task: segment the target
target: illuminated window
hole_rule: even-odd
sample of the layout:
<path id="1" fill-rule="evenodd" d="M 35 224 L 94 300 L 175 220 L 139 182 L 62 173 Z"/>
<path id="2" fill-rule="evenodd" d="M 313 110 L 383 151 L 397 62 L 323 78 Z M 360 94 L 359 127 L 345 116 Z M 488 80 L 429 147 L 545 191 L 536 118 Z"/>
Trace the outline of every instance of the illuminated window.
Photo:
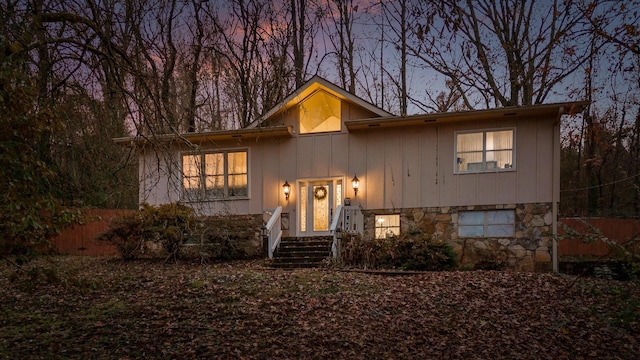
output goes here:
<path id="1" fill-rule="evenodd" d="M 323 91 L 320 91 L 315 93 L 301 103 L 299 116 L 300 122 L 300 133 L 302 134 L 341 131 L 341 101 L 335 97 Z"/>
<path id="2" fill-rule="evenodd" d="M 182 156 L 183 185 L 187 195 L 205 196 L 209 198 L 223 198 L 244 197 L 248 196 L 248 182 L 247 151 L 226 151 L 224 152 L 198 154 L 188 154 Z"/>
<path id="3" fill-rule="evenodd" d="M 458 228 L 459 237 L 513 237 L 515 232 L 515 212 L 512 210 L 498 210 L 496 211 L 464 211 L 459 213 Z"/>
<path id="4" fill-rule="evenodd" d="M 514 148 L 514 130 L 505 130 L 485 131 L 456 133 L 456 147 L 455 168 L 457 173 L 476 172 L 484 172 L 505 170 L 509 170 L 515 168 L 513 152 Z"/>
<path id="5" fill-rule="evenodd" d="M 397 214 L 390 215 L 375 215 L 375 239 L 382 239 L 394 236 L 400 236 L 400 216 Z"/>

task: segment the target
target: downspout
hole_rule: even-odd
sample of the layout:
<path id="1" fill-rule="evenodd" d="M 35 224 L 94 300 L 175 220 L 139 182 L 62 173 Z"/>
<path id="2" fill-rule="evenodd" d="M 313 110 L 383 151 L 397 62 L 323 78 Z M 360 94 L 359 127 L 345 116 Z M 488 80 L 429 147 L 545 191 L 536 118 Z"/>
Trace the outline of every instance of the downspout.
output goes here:
<path id="1" fill-rule="evenodd" d="M 552 182 L 553 180 L 552 191 L 552 253 L 552 266 L 553 272 L 559 272 L 558 242 L 558 219 L 560 195 L 560 156 L 561 158 L 560 149 L 560 128 L 561 118 L 564 113 L 565 108 L 562 105 L 558 110 L 557 118 L 554 124 L 553 155 Z"/>

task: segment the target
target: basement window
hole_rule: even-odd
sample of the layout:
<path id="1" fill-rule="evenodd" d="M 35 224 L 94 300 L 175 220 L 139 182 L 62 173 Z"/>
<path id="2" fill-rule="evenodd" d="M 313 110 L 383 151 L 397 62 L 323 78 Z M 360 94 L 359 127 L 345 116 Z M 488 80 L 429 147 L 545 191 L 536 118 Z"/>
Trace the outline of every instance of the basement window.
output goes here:
<path id="1" fill-rule="evenodd" d="M 496 210 L 492 211 L 463 211 L 459 212 L 458 225 L 458 233 L 459 237 L 479 237 L 492 238 L 513 237 L 515 234 L 515 214 L 514 210 Z"/>
<path id="2" fill-rule="evenodd" d="M 400 235 L 400 214 L 393 214 L 389 215 L 375 215 L 375 239 L 383 239 L 391 237 Z"/>

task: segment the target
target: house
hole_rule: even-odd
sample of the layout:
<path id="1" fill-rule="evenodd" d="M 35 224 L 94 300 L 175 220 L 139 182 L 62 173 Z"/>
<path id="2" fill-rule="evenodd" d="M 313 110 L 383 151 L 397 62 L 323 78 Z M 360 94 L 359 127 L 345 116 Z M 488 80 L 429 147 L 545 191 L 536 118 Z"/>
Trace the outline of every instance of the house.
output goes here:
<path id="1" fill-rule="evenodd" d="M 139 151 L 140 201 L 154 205 L 178 201 L 190 204 L 202 215 L 240 214 L 248 216 L 247 226 L 254 229 L 258 240 L 265 220 L 271 257 L 282 237 L 334 236 L 334 253 L 340 232 L 356 232 L 369 239 L 416 232 L 429 233 L 435 240 L 449 243 L 459 255 L 462 266 L 471 267 L 489 257 L 499 257 L 513 269 L 528 271 L 557 270 L 557 220 L 560 180 L 560 122 L 562 115 L 578 112 L 585 104 L 579 102 L 397 117 L 318 77 L 314 77 L 258 120 L 243 129 L 157 136 L 153 143 L 137 137 L 114 139 L 119 143 L 135 146 Z M 161 154 L 156 150 L 161 147 L 168 150 Z"/>

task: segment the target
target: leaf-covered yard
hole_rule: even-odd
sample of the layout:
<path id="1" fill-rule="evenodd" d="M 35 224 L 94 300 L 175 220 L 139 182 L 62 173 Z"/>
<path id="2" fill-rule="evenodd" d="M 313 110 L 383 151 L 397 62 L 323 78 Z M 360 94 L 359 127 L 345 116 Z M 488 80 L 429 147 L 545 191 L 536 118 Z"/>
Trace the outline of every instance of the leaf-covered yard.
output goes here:
<path id="1" fill-rule="evenodd" d="M 241 262 L 225 264 L 126 262 L 108 258 L 54 257 L 31 262 L 22 273 L 5 263 L 0 264 L 0 359 L 85 358 L 123 359 L 144 358 L 268 358 L 367 359 L 371 358 L 558 359 L 634 359 L 640 357 L 640 287 L 638 283 L 576 278 L 562 275 L 501 272 L 439 272 L 401 276 L 392 276 L 328 270 L 304 270 L 286 271 L 265 269 L 262 262 Z"/>

